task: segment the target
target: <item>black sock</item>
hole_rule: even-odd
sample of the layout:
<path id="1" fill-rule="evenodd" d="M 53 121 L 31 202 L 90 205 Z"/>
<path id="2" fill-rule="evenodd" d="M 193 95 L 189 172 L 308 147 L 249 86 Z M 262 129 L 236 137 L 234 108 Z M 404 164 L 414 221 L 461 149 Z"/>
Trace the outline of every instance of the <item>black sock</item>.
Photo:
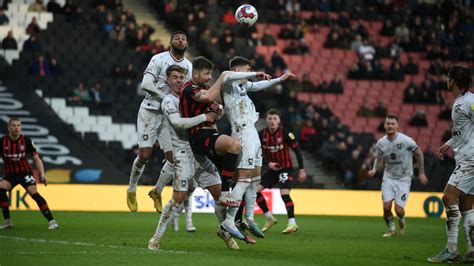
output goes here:
<path id="1" fill-rule="evenodd" d="M 283 201 L 284 201 L 287 212 L 288 218 L 294 218 L 294 205 L 292 200 L 290 196 L 291 195 L 281 195 Z"/>
<path id="2" fill-rule="evenodd" d="M 256 201 L 258 205 L 263 212 L 264 213 L 268 212 L 269 210 L 265 199 L 263 195 L 259 192 L 257 193 L 257 197 Z"/>
<path id="3" fill-rule="evenodd" d="M 50 221 L 54 219 L 45 199 L 38 193 L 36 193 L 31 196 L 36 202 L 40 210 L 44 216 L 48 221 Z"/>
<path id="4" fill-rule="evenodd" d="M 235 222 L 237 223 L 242 222 L 243 209 L 245 205 L 245 200 L 242 200 L 238 210 L 235 217 Z"/>
<path id="5" fill-rule="evenodd" d="M 2 209 L 2 212 L 4 219 L 8 219 L 10 218 L 9 205 L 9 200 L 7 194 L 7 190 L 0 188 L 0 205 Z"/>
<path id="6" fill-rule="evenodd" d="M 233 178 L 236 165 L 238 157 L 238 154 L 226 153 L 226 154 L 222 156 L 222 158 L 221 173 L 224 180 Z"/>

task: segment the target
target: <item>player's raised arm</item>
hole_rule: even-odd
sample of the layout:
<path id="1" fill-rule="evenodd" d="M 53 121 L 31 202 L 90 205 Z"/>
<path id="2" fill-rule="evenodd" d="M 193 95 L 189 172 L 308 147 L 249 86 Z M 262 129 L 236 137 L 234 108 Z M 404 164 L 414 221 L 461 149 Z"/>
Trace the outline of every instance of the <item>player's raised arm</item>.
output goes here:
<path id="1" fill-rule="evenodd" d="M 167 94 L 166 92 L 159 89 L 155 86 L 156 80 L 156 79 L 153 74 L 149 72 L 145 72 L 143 78 L 141 85 L 141 88 L 148 93 L 153 96 L 156 100 L 161 101 Z"/>
<path id="2" fill-rule="evenodd" d="M 296 79 L 296 76 L 292 73 L 286 73 L 281 76 L 281 77 L 268 80 L 264 80 L 256 82 L 247 82 L 245 85 L 246 90 L 252 92 L 254 92 L 262 90 L 269 88 L 286 80 L 292 80 Z"/>
<path id="3" fill-rule="evenodd" d="M 189 118 L 185 118 L 181 117 L 179 113 L 174 113 L 167 116 L 169 121 L 175 129 L 182 130 L 189 129 L 202 123 L 207 122 L 213 123 L 215 122 L 217 118 L 217 114 L 213 112 L 208 112 L 210 113 L 203 114 L 193 117 Z"/>

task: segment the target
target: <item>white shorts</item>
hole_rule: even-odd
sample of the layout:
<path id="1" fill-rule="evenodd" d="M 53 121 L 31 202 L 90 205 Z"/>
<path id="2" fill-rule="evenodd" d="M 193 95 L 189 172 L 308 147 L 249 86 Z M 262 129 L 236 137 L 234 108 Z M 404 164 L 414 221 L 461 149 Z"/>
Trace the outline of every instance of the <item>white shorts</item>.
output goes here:
<path id="1" fill-rule="evenodd" d="M 457 188 L 466 194 L 474 195 L 474 164 L 471 162 L 461 162 L 456 165 L 455 169 L 449 179 L 448 184 L 453 186 Z"/>
<path id="2" fill-rule="evenodd" d="M 233 131 L 232 136 L 240 141 L 241 145 L 241 152 L 238 158 L 237 163 L 237 169 L 255 169 L 255 167 L 262 167 L 262 153 L 260 140 L 256 128 L 253 126 L 243 130 L 239 132 Z"/>
<path id="3" fill-rule="evenodd" d="M 164 116 L 157 110 L 148 109 L 141 107 L 139 109 L 137 120 L 138 137 L 137 140 L 139 148 L 143 148 L 148 147 L 152 148 L 158 139 L 161 149 L 165 152 L 172 151 L 171 135 L 168 128 L 164 122 Z"/>
<path id="4" fill-rule="evenodd" d="M 382 190 L 382 198 L 383 202 L 387 202 L 395 199 L 395 204 L 403 208 L 405 207 L 408 199 L 411 184 L 411 180 L 402 180 L 402 181 L 384 177 L 382 181 L 381 192 Z"/>
<path id="5" fill-rule="evenodd" d="M 193 154 L 191 149 L 183 149 L 174 151 L 175 173 L 173 180 L 173 187 L 174 191 L 184 192 L 188 191 L 190 187 L 196 187 L 195 181 L 201 188 L 206 188 L 214 185 L 221 184 L 221 179 L 214 166 L 208 159 L 207 162 L 203 163 L 204 167 L 196 160 Z"/>

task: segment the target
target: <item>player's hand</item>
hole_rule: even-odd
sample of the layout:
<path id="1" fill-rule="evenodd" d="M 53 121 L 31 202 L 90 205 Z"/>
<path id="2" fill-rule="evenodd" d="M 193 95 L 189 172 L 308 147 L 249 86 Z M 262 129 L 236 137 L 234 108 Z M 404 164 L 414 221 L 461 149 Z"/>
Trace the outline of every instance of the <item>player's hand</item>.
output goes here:
<path id="1" fill-rule="evenodd" d="M 368 174 L 371 178 L 372 177 L 376 174 L 377 171 L 375 169 L 370 169 L 372 170 L 369 170 Z"/>
<path id="2" fill-rule="evenodd" d="M 206 118 L 206 122 L 213 123 L 216 121 L 218 116 L 217 113 L 213 112 L 209 112 L 205 114 Z"/>
<path id="3" fill-rule="evenodd" d="M 300 169 L 298 172 L 298 181 L 301 183 L 306 181 L 307 177 L 306 173 L 304 169 Z"/>
<path id="4" fill-rule="evenodd" d="M 42 184 L 43 182 L 46 187 L 47 185 L 47 179 L 45 175 L 41 175 L 40 177 L 40 181 Z"/>
<path id="5" fill-rule="evenodd" d="M 274 162 L 270 162 L 269 164 L 268 162 L 268 166 L 271 170 L 275 171 L 279 171 L 281 169 L 278 163 Z"/>
<path id="6" fill-rule="evenodd" d="M 422 185 L 427 185 L 429 181 L 426 175 L 424 173 L 419 175 L 419 179 Z"/>
<path id="7" fill-rule="evenodd" d="M 444 160 L 444 156 L 446 153 L 450 148 L 448 145 L 445 144 L 440 147 L 439 146 L 438 153 L 438 157 L 440 160 Z"/>
<path id="8" fill-rule="evenodd" d="M 256 77 L 261 80 L 270 80 L 271 78 L 271 76 L 270 75 L 263 72 L 256 72 Z"/>
<path id="9" fill-rule="evenodd" d="M 280 77 L 281 81 L 291 80 L 295 80 L 296 79 L 296 75 L 293 75 L 295 74 L 288 72 L 290 73 L 286 73 L 284 74 Z"/>

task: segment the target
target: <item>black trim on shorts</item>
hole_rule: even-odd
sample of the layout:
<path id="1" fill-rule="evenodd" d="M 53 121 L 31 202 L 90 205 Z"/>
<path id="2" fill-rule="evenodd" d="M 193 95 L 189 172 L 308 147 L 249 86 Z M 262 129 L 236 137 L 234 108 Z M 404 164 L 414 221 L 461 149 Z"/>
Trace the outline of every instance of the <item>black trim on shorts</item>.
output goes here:
<path id="1" fill-rule="evenodd" d="M 36 185 L 36 181 L 34 177 L 32 172 L 25 172 L 27 173 L 15 174 L 11 174 L 4 176 L 2 180 L 4 180 L 8 181 L 11 185 L 11 190 L 19 184 L 25 189 L 30 186 L 35 185 Z M 29 178 L 26 177 L 31 177 Z"/>

